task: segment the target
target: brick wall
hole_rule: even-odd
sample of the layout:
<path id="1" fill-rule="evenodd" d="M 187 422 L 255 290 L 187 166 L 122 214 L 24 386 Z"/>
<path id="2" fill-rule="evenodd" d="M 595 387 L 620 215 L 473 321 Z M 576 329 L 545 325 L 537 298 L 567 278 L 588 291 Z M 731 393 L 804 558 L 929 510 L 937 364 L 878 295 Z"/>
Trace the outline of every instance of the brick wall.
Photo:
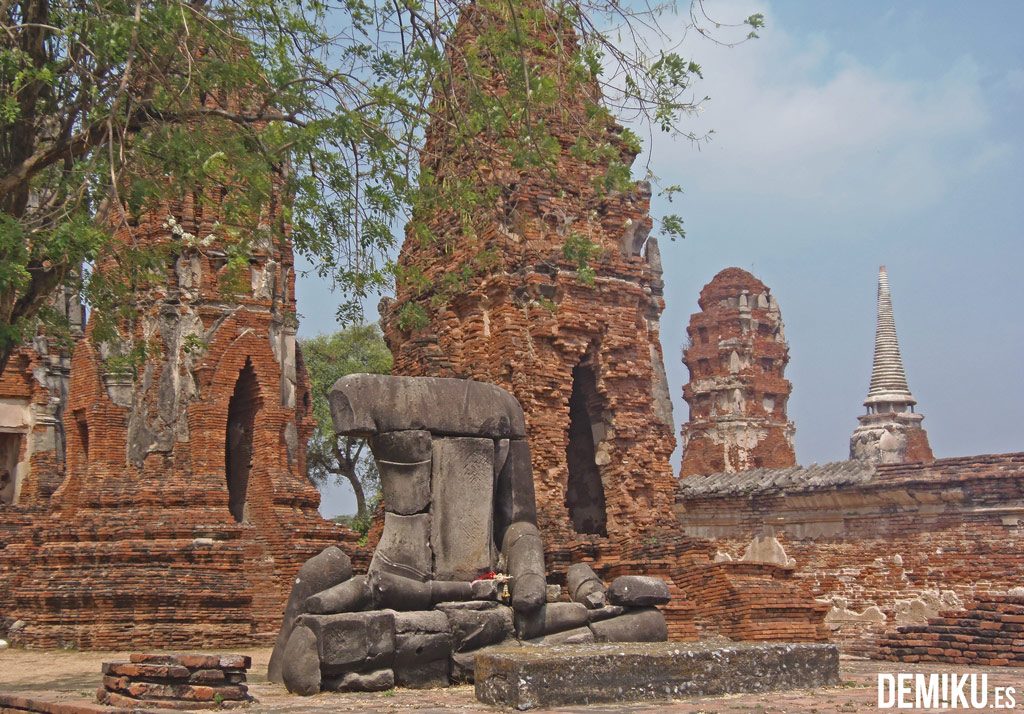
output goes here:
<path id="1" fill-rule="evenodd" d="M 660 264 L 649 218 L 650 187 L 643 182 L 618 190 L 600 189 L 613 158 L 605 154 L 588 159 L 573 149 L 585 141 L 614 149 L 616 160 L 630 165 L 636 155 L 610 117 L 592 112 L 584 99 L 599 93 L 595 82 L 566 87 L 556 107 L 538 107 L 534 121 L 545 121 L 559 148 L 550 167 L 516 164 L 504 138 L 481 133 L 469 147 L 451 142 L 442 123 L 430 129 L 422 164 L 441 184 L 459 179 L 487 198 L 477 207 L 470 226 L 447 204 L 419 211 L 415 219 L 433 235 L 428 241 L 411 225 L 399 259 L 401 271 L 420 278 L 399 283 L 396 301 L 384 307 L 385 334 L 394 356 L 395 374 L 462 377 L 495 383 L 512 392 L 524 406 L 530 438 L 540 524 L 549 542 L 590 534 L 614 536 L 643 529 L 671 516 L 673 425 L 659 336 L 659 318 L 664 307 Z M 571 396 L 584 377 L 593 382 L 583 426 L 598 474 L 594 488 L 576 488 L 568 462 Z M 465 88 L 463 56 L 475 50 L 488 57 L 478 42 L 483 27 L 506 20 L 493 15 L 503 4 L 467 7 L 448 51 L 458 76 L 452 93 L 457 103 Z M 551 48 L 576 41 L 569 28 L 524 17 L 518 18 L 534 36 L 526 49 L 534 66 L 560 84 L 571 82 Z M 593 281 L 581 276 L 578 263 L 563 252 L 568 240 L 582 240 L 597 249 L 586 267 L 594 272 Z M 584 497 L 605 503 L 586 527 L 572 510 Z M 425 313 L 426 325 L 410 328 L 402 319 L 411 304 Z M 486 92 L 503 93 L 498 72 L 484 81 Z M 460 275 L 458 289 L 446 296 L 444 286 Z"/>
<path id="2" fill-rule="evenodd" d="M 449 141 L 443 123 L 429 129 L 423 163 L 439 184 L 468 185 L 485 197 L 469 220 L 444 204 L 419 213 L 407 232 L 399 262 L 403 274 L 416 277 L 399 283 L 396 300 L 383 306 L 385 330 L 397 374 L 460 377 L 496 383 L 513 393 L 523 405 L 532 455 L 539 524 L 544 538 L 549 580 L 560 583 L 569 564 L 587 560 L 606 580 L 625 573 L 650 573 L 670 580 L 676 599 L 666 614 L 673 638 L 692 639 L 703 629 L 720 632 L 726 620 L 713 612 L 723 599 L 752 616 L 732 634 L 781 639 L 819 639 L 822 610 L 767 567 L 752 566 L 742 578 L 712 564 L 710 543 L 678 534 L 670 508 L 675 480 L 668 460 L 676 442 L 663 364 L 659 320 L 664 307 L 661 263 L 656 240 L 650 237 L 650 186 L 642 182 L 611 192 L 601 188 L 612 161 L 606 152 L 588 160 L 576 149 L 588 141 L 615 149 L 616 159 L 629 166 L 636 156 L 618 125 L 582 100 L 600 95 L 595 84 L 571 87 L 550 47 L 575 42 L 571 32 L 554 21 L 538 24 L 519 18 L 532 40 L 526 49 L 532 66 L 564 87 L 557 107 L 535 107 L 534 121 L 544 120 L 559 149 L 552 166 L 538 167 L 514 162 L 504 137 L 481 133 L 467 146 Z M 485 62 L 488 50 L 477 43 L 482 26 L 507 22 L 484 3 L 468 8 L 448 49 L 457 76 L 451 94 L 458 102 L 464 90 L 460 77 L 467 52 Z M 793 608 L 761 629 L 753 610 L 768 591 L 786 591 Z M 594 279 L 587 280 L 564 246 L 581 238 L 597 249 L 586 264 Z M 700 590 L 685 588 L 710 568 L 716 569 L 720 597 L 700 598 Z M 602 500 L 604 521 L 597 528 L 578 512 L 582 500 L 589 507 Z M 473 79 L 488 92 L 503 93 L 498 74 Z M 421 309 L 427 324 L 416 328 L 403 322 L 411 305 Z M 574 471 L 574 460 L 595 465 L 597 473 L 578 476 Z M 444 286 L 457 277 L 457 289 L 446 295 Z"/>
<path id="3" fill-rule="evenodd" d="M 832 606 L 828 617 L 834 636 L 855 651 L 870 653 L 876 634 L 894 626 L 918 622 L 959 605 L 981 591 L 1005 591 L 1019 585 L 1024 563 L 1024 453 L 936 460 L 930 463 L 884 465 L 853 472 L 842 467 L 803 471 L 808 480 L 801 485 L 799 468 L 782 480 L 768 471 L 731 477 L 731 486 L 722 478 L 718 494 L 710 480 L 689 490 L 682 484 L 675 508 L 684 534 L 712 539 L 718 550 L 737 560 L 753 539 L 769 529 L 795 561 L 795 578 L 806 593 Z"/>

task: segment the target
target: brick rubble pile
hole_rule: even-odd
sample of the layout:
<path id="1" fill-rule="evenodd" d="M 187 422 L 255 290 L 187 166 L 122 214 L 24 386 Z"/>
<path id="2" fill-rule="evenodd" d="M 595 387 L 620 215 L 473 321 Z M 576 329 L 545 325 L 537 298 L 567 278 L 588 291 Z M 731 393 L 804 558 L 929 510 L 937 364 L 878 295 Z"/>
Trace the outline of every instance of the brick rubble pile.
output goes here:
<path id="1" fill-rule="evenodd" d="M 251 658 L 242 655 L 174 654 L 141 654 L 131 654 L 128 661 L 104 662 L 103 667 L 103 684 L 97 691 L 97 701 L 102 704 L 129 709 L 143 708 L 183 710 L 235 708 L 245 706 L 255 701 L 248 693 L 246 682 L 246 672 L 251 666 Z"/>
<path id="2" fill-rule="evenodd" d="M 966 609 L 942 611 L 938 617 L 929 618 L 927 624 L 902 626 L 879 639 L 877 659 L 912 663 L 919 662 L 938 662 L 979 666 L 1005 666 L 1024 667 L 1024 595 L 1014 595 L 987 593 L 978 595 Z"/>

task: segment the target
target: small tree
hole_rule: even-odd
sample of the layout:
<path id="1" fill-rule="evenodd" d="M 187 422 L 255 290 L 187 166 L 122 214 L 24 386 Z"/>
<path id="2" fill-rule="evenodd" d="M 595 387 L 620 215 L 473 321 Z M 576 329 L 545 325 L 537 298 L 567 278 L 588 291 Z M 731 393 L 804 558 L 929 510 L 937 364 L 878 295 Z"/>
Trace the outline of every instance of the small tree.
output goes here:
<path id="1" fill-rule="evenodd" d="M 357 510 L 352 524 L 358 529 L 370 519 L 373 499 L 379 486 L 379 476 L 364 439 L 351 437 L 339 437 L 335 434 L 328 401 L 329 390 L 339 378 L 352 373 L 389 373 L 392 367 L 392 357 L 376 325 L 356 325 L 332 334 L 322 335 L 301 342 L 301 347 L 311 386 L 316 427 L 307 445 L 307 465 L 310 479 L 320 487 L 332 481 L 350 484 L 356 498 Z"/>

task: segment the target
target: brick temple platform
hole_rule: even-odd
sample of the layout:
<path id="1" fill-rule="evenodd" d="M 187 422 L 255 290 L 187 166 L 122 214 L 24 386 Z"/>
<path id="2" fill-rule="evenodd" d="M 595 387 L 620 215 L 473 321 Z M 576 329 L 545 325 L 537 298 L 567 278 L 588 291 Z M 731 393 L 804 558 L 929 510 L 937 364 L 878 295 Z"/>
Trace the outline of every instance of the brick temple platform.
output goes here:
<path id="1" fill-rule="evenodd" d="M 504 647 L 477 655 L 475 689 L 477 698 L 484 703 L 522 710 L 542 707 L 661 700 L 685 697 L 817 687 L 839 684 L 839 655 L 836 646 L 821 644 L 777 644 L 765 645 L 737 644 L 724 647 L 700 643 L 617 643 L 613 644 L 531 647 Z"/>
<path id="2" fill-rule="evenodd" d="M 95 312 L 73 352 L 63 414 L 67 461 L 62 472 L 46 477 L 40 461 L 21 487 L 22 499 L 0 507 L 0 615 L 26 624 L 9 638 L 14 645 L 100 649 L 235 647 L 274 639 L 293 575 L 307 558 L 345 537 L 343 530 L 318 515 L 319 494 L 305 474 L 305 444 L 313 424 L 308 381 L 296 337 L 293 253 L 287 233 L 252 247 L 246 291 L 224 292 L 224 245 L 219 238 L 203 251 L 181 243 L 169 223 L 195 235 L 212 235 L 223 218 L 221 206 L 199 187 L 183 199 L 148 207 L 136 224 L 119 228 L 114 245 L 136 243 L 172 253 L 164 274 L 136 287 L 132 294 L 136 318 L 119 326 L 125 345 L 146 342 L 146 358 L 133 370 L 110 371 L 109 348 L 96 334 Z M 282 209 L 277 201 L 267 208 L 271 221 Z M 53 496 L 36 497 L 44 480 Z M 111 259 L 104 255 L 96 265 L 101 272 Z"/>

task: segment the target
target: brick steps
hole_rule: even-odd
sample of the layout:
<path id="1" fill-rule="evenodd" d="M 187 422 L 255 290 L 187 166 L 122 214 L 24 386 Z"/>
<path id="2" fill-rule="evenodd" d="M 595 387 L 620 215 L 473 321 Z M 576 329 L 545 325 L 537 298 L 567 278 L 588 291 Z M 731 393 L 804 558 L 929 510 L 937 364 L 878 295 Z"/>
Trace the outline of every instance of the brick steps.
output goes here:
<path id="1" fill-rule="evenodd" d="M 993 666 L 1007 666 L 1024 667 L 1024 597 L 988 593 L 977 595 L 974 601 L 965 610 L 941 612 L 938 617 L 930 618 L 927 624 L 898 627 L 895 632 L 885 634 L 878 641 L 876 658 L 884 660 L 907 662 L 941 662 Z"/>
<path id="2" fill-rule="evenodd" d="M 144 645 L 177 648 L 244 645 L 274 641 L 292 573 L 304 559 L 337 540 L 338 529 L 322 521 L 303 529 L 310 535 L 320 533 L 319 541 L 304 537 L 294 548 L 273 552 L 254 527 L 226 522 L 221 509 L 167 507 L 158 520 L 134 519 L 122 511 L 81 510 L 65 523 L 46 515 L 23 531 L 23 538 L 2 551 L 13 577 L 5 579 L 7 608 L 0 601 L 0 610 L 26 622 L 15 638 L 16 643 L 49 649 L 72 645 L 80 649 L 113 650 Z"/>

